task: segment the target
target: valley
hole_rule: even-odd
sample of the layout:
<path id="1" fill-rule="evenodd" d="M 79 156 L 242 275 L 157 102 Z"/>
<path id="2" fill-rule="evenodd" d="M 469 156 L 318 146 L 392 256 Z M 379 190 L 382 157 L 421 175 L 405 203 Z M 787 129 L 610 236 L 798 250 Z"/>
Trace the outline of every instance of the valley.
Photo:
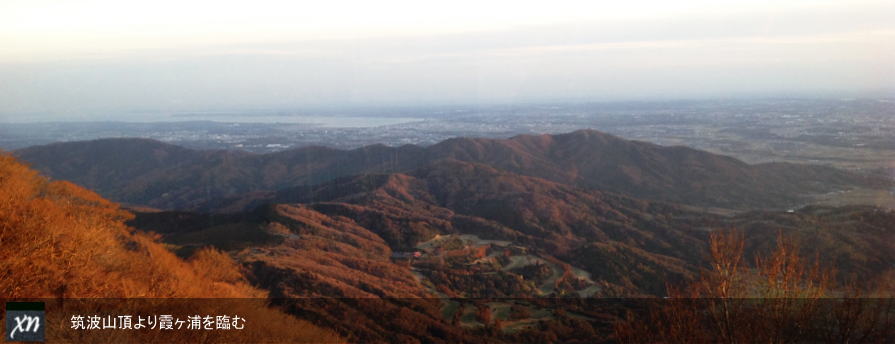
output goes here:
<path id="1" fill-rule="evenodd" d="M 202 1 L 0 1 L 0 307 L 5 342 L 96 343 L 353 343 L 388 344 L 895 343 L 895 48 L 895 1 L 580 1 Z"/>
<path id="2" fill-rule="evenodd" d="M 263 154 L 223 151 L 198 151 L 143 139 L 112 139 L 31 147 L 14 153 L 47 175 L 87 185 L 126 205 L 135 216 L 126 225 L 157 237 L 171 252 L 186 260 L 212 246 L 237 262 L 247 283 L 268 293 L 270 302 L 279 309 L 352 340 L 381 341 L 396 331 L 416 341 L 532 341 L 581 337 L 602 339 L 627 309 L 636 309 L 647 300 L 668 296 L 669 286 L 689 283 L 705 273 L 711 255 L 710 236 L 720 232 L 744 232 L 744 254 L 750 261 L 767 253 L 782 234 L 801 242 L 800 255 L 829 257 L 821 263 L 835 268 L 834 283 L 848 283 L 853 277 L 875 286 L 893 274 L 895 255 L 891 242 L 895 212 L 871 205 L 849 205 L 881 197 L 859 190 L 887 190 L 893 184 L 880 176 L 822 166 L 779 163 L 750 165 L 732 158 L 683 147 L 668 147 L 628 140 L 590 129 L 557 135 L 523 135 L 505 139 L 461 138 L 425 147 L 370 146 L 352 150 L 313 148 Z"/>

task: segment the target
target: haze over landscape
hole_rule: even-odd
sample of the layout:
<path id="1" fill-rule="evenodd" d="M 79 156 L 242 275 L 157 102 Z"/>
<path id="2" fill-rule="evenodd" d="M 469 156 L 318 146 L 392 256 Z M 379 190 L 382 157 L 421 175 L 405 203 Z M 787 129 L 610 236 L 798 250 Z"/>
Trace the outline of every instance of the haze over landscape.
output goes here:
<path id="1" fill-rule="evenodd" d="M 234 2 L 202 1 L 189 2 L 166 1 L 138 4 L 104 1 L 12 1 L 0 5 L 0 120 L 8 122 L 47 120 L 130 120 L 129 112 L 162 113 L 193 111 L 298 110 L 323 107 L 334 108 L 389 104 L 416 105 L 585 100 L 589 101 L 766 96 L 890 96 L 895 70 L 888 61 L 895 60 L 895 25 L 891 20 L 895 7 L 890 1 L 696 1 L 678 2 L 650 1 L 612 2 L 558 1 L 546 6 L 537 2 L 504 1 L 427 4 L 412 1 L 303 3 L 263 1 L 248 6 Z"/>
<path id="2" fill-rule="evenodd" d="M 888 1 L 554 1 L 461 1 L 438 3 L 404 0 L 304 2 L 157 1 L 153 2 L 10 0 L 0 2 L 0 286 L 0 299 L 10 301 L 0 317 L 17 318 L 22 301 L 40 305 L 48 342 L 483 343 L 698 343 L 895 342 L 895 93 L 895 3 Z M 205 328 L 134 329 L 107 323 L 128 313 L 201 318 Z M 78 328 L 76 314 L 109 319 L 101 328 Z"/>

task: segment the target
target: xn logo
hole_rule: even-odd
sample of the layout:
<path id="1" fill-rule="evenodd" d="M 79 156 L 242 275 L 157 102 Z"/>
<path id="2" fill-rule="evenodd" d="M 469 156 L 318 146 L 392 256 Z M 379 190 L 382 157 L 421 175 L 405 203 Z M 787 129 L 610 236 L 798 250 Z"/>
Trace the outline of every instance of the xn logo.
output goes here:
<path id="1" fill-rule="evenodd" d="M 43 302 L 6 302 L 6 316 L 5 337 L 6 341 L 19 341 L 42 342 L 45 340 L 45 306 Z"/>

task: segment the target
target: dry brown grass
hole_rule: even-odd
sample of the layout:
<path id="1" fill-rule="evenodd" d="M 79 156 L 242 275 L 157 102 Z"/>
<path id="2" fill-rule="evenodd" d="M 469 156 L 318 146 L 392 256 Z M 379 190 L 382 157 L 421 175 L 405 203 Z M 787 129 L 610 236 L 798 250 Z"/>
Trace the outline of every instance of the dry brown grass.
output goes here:
<path id="1" fill-rule="evenodd" d="M 123 223 L 133 215 L 92 192 L 65 181 L 49 181 L 8 155 L 0 154 L 0 275 L 0 297 L 8 299 L 52 298 L 60 302 L 72 298 L 131 298 L 130 308 L 122 308 L 120 303 L 108 307 L 144 314 L 199 314 L 203 311 L 220 313 L 222 301 L 208 302 L 209 306 L 204 308 L 203 302 L 182 303 L 174 309 L 152 309 L 153 305 L 147 298 L 220 298 L 243 299 L 236 307 L 252 322 L 252 331 L 223 339 L 227 341 L 247 342 L 270 341 L 334 342 L 340 340 L 333 333 L 265 306 L 266 293 L 249 285 L 245 280 L 238 265 L 226 254 L 213 249 L 202 249 L 187 261 L 180 259 L 162 246 L 154 236 L 135 232 Z M 149 340 L 202 342 L 222 340 L 208 334 L 179 337 L 168 334 L 141 334 L 138 341 Z M 102 337 L 83 337 L 83 333 L 57 331 L 55 340 L 68 341 L 95 340 Z M 251 337 L 250 333 L 264 333 L 265 337 Z M 111 308 L 96 307 L 95 311 L 102 312 Z M 120 342 L 129 338 L 115 338 Z"/>

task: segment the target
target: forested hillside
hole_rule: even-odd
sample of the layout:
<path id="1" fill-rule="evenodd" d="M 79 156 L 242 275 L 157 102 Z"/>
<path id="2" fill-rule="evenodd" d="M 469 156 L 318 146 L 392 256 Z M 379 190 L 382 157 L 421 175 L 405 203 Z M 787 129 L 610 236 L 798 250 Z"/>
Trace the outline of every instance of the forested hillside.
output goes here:
<path id="1" fill-rule="evenodd" d="M 0 295 L 9 299 L 118 298 L 253 298 L 260 300 L 253 306 L 241 309 L 245 317 L 252 318 L 256 331 L 275 333 L 273 337 L 284 341 L 331 342 L 340 340 L 334 333 L 266 306 L 267 292 L 249 285 L 239 265 L 223 252 L 210 248 L 199 250 L 186 261 L 174 255 L 154 235 L 137 232 L 123 223 L 133 215 L 94 193 L 65 181 L 50 181 L 4 153 L 0 158 L 0 259 Z M 49 337 L 56 340 L 77 341 L 79 337 Z M 64 336 L 70 333 L 48 331 L 51 335 Z M 191 339 L 174 336 L 166 337 L 174 341 Z M 196 312 L 197 308 L 180 310 Z M 167 313 L 178 309 L 165 309 Z M 241 337 L 228 337 L 235 341 Z"/>

